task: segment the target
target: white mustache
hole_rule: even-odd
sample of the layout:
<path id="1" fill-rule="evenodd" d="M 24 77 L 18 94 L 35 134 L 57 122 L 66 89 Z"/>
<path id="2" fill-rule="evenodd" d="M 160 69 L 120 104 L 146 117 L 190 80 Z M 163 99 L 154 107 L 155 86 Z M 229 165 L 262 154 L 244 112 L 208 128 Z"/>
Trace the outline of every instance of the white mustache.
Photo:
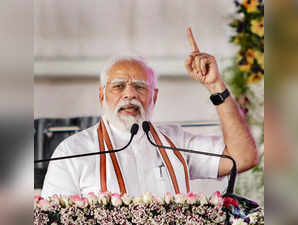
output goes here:
<path id="1" fill-rule="evenodd" d="M 114 111 L 114 113 L 116 113 L 123 107 L 127 105 L 134 105 L 136 106 L 141 110 L 139 111 L 143 111 L 143 107 L 141 103 L 138 100 L 134 99 L 132 100 L 122 100 L 116 107 Z"/>

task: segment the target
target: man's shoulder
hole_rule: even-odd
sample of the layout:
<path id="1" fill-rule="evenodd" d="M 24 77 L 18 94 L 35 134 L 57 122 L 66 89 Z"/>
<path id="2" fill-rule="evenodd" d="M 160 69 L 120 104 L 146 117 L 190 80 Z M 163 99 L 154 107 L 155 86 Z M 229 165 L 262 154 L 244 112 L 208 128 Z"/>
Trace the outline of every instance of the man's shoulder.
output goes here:
<path id="1" fill-rule="evenodd" d="M 155 124 L 156 126 L 159 130 L 161 132 L 166 135 L 173 136 L 179 135 L 183 132 L 184 132 L 182 127 L 181 126 L 181 125 L 173 123 L 162 123 L 158 124 Z"/>
<path id="2" fill-rule="evenodd" d="M 63 140 L 60 144 L 62 146 L 68 146 L 66 147 L 72 151 L 70 152 L 74 152 L 78 151 L 81 152 L 83 147 L 83 149 L 87 149 L 96 143 L 97 143 L 97 130 L 98 124 L 97 124 L 78 132 L 70 136 Z"/>

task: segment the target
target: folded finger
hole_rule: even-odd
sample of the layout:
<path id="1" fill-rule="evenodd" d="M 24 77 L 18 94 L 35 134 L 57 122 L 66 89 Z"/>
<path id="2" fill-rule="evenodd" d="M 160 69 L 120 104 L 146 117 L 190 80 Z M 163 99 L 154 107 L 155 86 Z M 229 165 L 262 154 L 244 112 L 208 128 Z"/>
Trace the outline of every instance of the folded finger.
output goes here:
<path id="1" fill-rule="evenodd" d="M 207 74 L 207 65 L 209 60 L 207 59 L 209 58 L 203 57 L 201 58 L 200 59 L 200 67 L 202 71 L 202 74 L 205 75 Z"/>

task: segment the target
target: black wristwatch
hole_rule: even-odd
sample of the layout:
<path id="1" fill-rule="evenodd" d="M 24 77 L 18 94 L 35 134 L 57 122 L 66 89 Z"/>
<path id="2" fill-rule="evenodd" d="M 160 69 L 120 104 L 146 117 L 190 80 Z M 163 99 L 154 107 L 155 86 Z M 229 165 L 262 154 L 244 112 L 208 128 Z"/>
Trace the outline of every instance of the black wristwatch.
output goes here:
<path id="1" fill-rule="evenodd" d="M 227 89 L 221 93 L 212 94 L 210 97 L 210 99 L 214 105 L 217 105 L 222 104 L 227 97 L 230 96 L 230 91 L 229 93 L 228 89 Z"/>

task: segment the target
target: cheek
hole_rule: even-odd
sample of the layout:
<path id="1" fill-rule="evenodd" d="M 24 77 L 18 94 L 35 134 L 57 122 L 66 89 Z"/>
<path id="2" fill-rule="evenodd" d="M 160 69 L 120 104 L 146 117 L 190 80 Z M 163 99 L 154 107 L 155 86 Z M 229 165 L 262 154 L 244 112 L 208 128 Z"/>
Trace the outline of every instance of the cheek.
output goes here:
<path id="1" fill-rule="evenodd" d="M 112 107 L 114 108 L 119 102 L 120 98 L 116 97 L 118 96 L 109 95 L 111 94 L 106 94 L 105 96 L 107 104 Z"/>
<path id="2" fill-rule="evenodd" d="M 152 104 L 153 100 L 153 96 L 151 93 L 150 95 L 145 97 L 146 98 L 141 99 L 141 104 L 142 102 L 143 107 L 147 109 L 150 104 Z"/>

